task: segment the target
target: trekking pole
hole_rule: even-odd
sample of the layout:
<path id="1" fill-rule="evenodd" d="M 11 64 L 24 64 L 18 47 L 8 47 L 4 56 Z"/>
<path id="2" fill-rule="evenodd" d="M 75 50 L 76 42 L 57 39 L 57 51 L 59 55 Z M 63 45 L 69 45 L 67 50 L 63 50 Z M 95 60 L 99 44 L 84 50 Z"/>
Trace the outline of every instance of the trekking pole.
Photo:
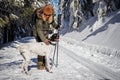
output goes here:
<path id="1" fill-rule="evenodd" d="M 53 65 L 54 63 L 54 59 L 56 51 L 56 43 L 55 45 L 53 57 Z"/>
<path id="2" fill-rule="evenodd" d="M 57 49 L 56 60 L 56 67 L 58 67 L 58 54 L 59 42 L 57 42 L 56 47 L 57 45 Z"/>
<path id="3" fill-rule="evenodd" d="M 56 68 L 58 66 L 58 48 L 59 48 L 59 42 L 56 42 L 56 44 L 55 43 L 54 54 L 53 53 L 52 66 L 51 67 L 53 67 L 54 64 Z M 55 56 L 56 57 L 56 63 L 54 63 Z M 59 31 L 58 34 L 59 34 Z M 57 53 L 56 52 L 57 52 Z M 56 53 L 56 54 L 55 53 Z M 55 55 L 56 55 L 56 56 Z"/>
<path id="4" fill-rule="evenodd" d="M 58 51 L 59 43 L 58 41 L 55 45 L 53 57 L 52 62 L 52 68 L 53 66 L 54 64 L 56 68 L 57 66 L 58 68 Z M 56 56 L 56 63 L 54 63 L 54 60 Z"/>
<path id="5" fill-rule="evenodd" d="M 56 44 L 57 48 L 56 59 L 56 67 L 58 67 L 58 54 L 59 50 L 58 52 L 59 48 L 59 40 Z M 58 30 L 58 35 L 60 35 L 59 31 Z M 61 37 L 59 36 L 58 36 L 59 38 Z"/>
<path id="6" fill-rule="evenodd" d="M 56 50 L 56 45 L 55 43 L 54 51 L 52 59 L 52 65 L 51 67 L 52 69 L 53 65 L 55 65 L 54 61 Z"/>

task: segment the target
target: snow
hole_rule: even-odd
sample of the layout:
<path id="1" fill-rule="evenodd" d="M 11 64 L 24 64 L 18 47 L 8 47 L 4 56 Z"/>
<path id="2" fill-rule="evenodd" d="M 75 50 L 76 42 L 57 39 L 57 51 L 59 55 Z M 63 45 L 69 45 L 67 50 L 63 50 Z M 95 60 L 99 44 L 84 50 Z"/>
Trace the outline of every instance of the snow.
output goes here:
<path id="1" fill-rule="evenodd" d="M 120 36 L 119 32 L 120 30 L 120 18 L 119 14 L 120 16 L 120 11 L 116 12 L 110 14 L 102 19 L 98 20 L 95 20 L 98 18 L 94 17 L 92 18 L 87 22 L 81 26 L 80 25 L 80 30 L 71 32 L 72 33 L 68 33 L 64 36 L 67 37 L 71 37 L 76 40 L 78 41 L 82 41 L 86 43 L 93 44 L 101 46 L 108 47 L 114 49 L 120 50 L 120 44 L 119 46 Z"/>
<path id="2" fill-rule="evenodd" d="M 53 66 L 52 71 L 53 69 L 53 73 L 50 73 L 45 70 L 38 70 L 37 67 L 37 58 L 36 60 L 37 55 L 32 55 L 32 58 L 29 67 L 29 71 L 32 75 L 26 75 L 22 73 L 21 72 L 20 65 L 22 62 L 22 57 L 16 48 L 19 45 L 24 44 L 35 41 L 36 40 L 32 37 L 27 37 L 20 40 L 15 41 L 8 44 L 4 45 L 4 47 L 0 49 L 0 80 L 120 80 L 120 43 L 119 45 L 120 37 L 120 15 L 120 11 L 116 12 L 114 12 L 103 18 L 103 22 L 100 20 L 95 20 L 98 18 L 94 17 L 92 18 L 87 22 L 80 27 L 80 30 L 75 30 L 77 31 L 70 32 L 65 35 L 61 35 L 60 37 L 59 48 L 59 61 L 58 67 Z"/>

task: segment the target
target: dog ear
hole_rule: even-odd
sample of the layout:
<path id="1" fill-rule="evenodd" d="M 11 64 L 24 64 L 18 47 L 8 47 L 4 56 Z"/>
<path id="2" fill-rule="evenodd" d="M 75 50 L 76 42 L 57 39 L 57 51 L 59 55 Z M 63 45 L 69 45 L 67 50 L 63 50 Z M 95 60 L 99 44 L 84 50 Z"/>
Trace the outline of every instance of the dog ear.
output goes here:
<path id="1" fill-rule="evenodd" d="M 57 29 L 61 28 L 60 27 L 60 25 L 58 25 L 54 28 Z"/>
<path id="2" fill-rule="evenodd" d="M 59 39 L 59 35 L 57 34 L 53 34 L 50 38 L 49 40 L 52 41 L 56 41 L 56 39 Z"/>

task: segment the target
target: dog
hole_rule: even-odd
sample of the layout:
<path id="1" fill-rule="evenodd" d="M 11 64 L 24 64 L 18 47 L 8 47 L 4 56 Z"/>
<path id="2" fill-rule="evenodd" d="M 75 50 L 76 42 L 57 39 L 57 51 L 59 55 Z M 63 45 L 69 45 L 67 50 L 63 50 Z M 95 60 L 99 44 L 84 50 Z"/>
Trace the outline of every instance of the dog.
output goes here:
<path id="1" fill-rule="evenodd" d="M 28 67 L 31 57 L 30 57 L 32 53 L 37 55 L 44 56 L 45 56 L 45 59 L 46 63 L 45 61 L 45 66 L 48 72 L 52 72 L 50 68 L 49 62 L 51 62 L 49 60 L 52 48 L 51 49 L 51 45 L 47 45 L 43 42 L 35 42 L 31 43 L 27 43 L 19 46 L 18 49 L 23 58 L 23 62 L 21 66 L 22 70 L 23 68 L 22 72 L 26 73 L 24 74 L 29 74 L 28 71 Z"/>
<path id="2" fill-rule="evenodd" d="M 37 55 L 44 56 L 45 56 L 45 62 L 46 60 L 45 65 L 45 67 L 48 72 L 52 73 L 52 70 L 51 70 L 49 62 L 50 62 L 50 58 L 52 47 L 52 45 L 47 45 L 43 42 L 31 42 L 33 43 L 28 43 L 18 46 L 17 48 L 22 56 L 23 58 L 23 62 L 21 66 L 22 70 L 22 72 L 28 75 L 30 75 L 28 71 L 28 67 L 31 57 L 30 57 L 32 53 Z M 51 44 L 53 40 L 55 42 L 57 38 L 58 41 L 58 34 L 54 33 L 56 34 L 54 34 L 48 39 L 52 41 L 50 42 Z"/>

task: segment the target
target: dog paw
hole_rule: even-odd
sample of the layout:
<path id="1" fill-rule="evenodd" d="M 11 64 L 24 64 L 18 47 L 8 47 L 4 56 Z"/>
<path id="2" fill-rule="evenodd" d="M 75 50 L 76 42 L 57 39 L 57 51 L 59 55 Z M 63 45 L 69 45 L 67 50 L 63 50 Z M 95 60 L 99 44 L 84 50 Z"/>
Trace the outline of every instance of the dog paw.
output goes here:
<path id="1" fill-rule="evenodd" d="M 52 69 L 51 71 L 50 69 L 49 73 L 53 73 Z"/>
<path id="2" fill-rule="evenodd" d="M 24 73 L 29 76 L 31 75 L 31 74 L 27 72 Z"/>
<path id="3" fill-rule="evenodd" d="M 46 68 L 46 69 L 49 73 L 53 73 L 53 72 L 50 68 Z"/>
<path id="4" fill-rule="evenodd" d="M 30 73 L 23 70 L 21 72 L 26 75 L 30 76 L 31 74 Z"/>
<path id="5" fill-rule="evenodd" d="M 50 68 L 48 71 L 49 73 L 53 73 L 53 72 Z"/>

